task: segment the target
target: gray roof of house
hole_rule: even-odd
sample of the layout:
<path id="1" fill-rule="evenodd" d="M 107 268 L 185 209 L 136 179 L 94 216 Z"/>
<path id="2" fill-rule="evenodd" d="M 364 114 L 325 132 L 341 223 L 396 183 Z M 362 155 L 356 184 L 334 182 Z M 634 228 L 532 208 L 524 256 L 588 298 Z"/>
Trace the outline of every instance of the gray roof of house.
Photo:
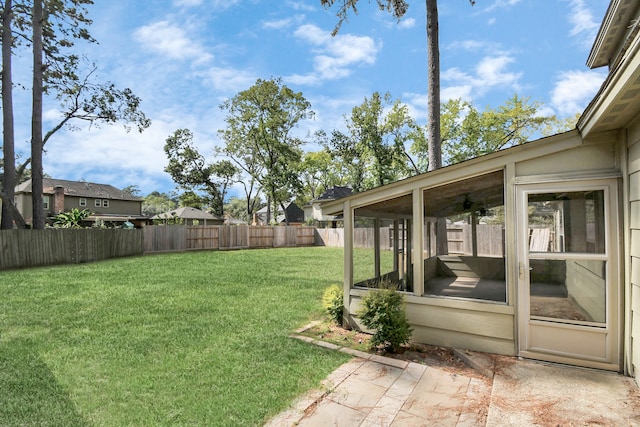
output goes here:
<path id="1" fill-rule="evenodd" d="M 142 199 L 122 190 L 117 189 L 111 185 L 86 182 L 62 180 L 45 178 L 43 181 L 43 194 L 54 194 L 55 187 L 63 187 L 65 196 L 81 197 L 131 201 L 141 201 Z M 15 187 L 15 193 L 31 193 L 31 179 Z"/>
<path id="2" fill-rule="evenodd" d="M 174 210 L 155 215 L 151 219 L 161 219 L 175 217 L 181 218 L 183 219 L 212 220 L 219 219 L 211 214 L 207 212 L 191 207 L 183 207 Z"/>
<path id="3" fill-rule="evenodd" d="M 345 197 L 350 196 L 353 192 L 350 187 L 342 186 L 334 186 L 323 193 L 315 199 L 316 201 L 335 200 Z"/>

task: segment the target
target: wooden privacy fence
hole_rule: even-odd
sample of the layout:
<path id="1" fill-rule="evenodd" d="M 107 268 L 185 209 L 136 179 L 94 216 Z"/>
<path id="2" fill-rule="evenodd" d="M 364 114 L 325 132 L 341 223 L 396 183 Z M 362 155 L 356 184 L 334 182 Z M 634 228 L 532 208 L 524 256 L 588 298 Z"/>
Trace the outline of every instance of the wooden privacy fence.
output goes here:
<path id="1" fill-rule="evenodd" d="M 89 262 L 120 257 L 138 255 L 143 254 L 143 234 L 141 230 L 105 229 L 47 229 L 43 230 L 0 230 L 0 270 L 24 267 L 31 267 L 56 264 L 67 264 Z"/>
<path id="2" fill-rule="evenodd" d="M 321 246 L 344 247 L 344 228 L 316 228 L 315 244 Z M 374 228 L 354 228 L 354 248 L 374 248 Z M 380 245 L 382 250 L 390 250 L 392 246 L 392 236 L 393 230 L 388 227 L 380 227 Z"/>
<path id="3" fill-rule="evenodd" d="M 483 256 L 504 256 L 504 227 L 500 225 L 478 224 L 476 230 L 477 235 L 478 255 Z M 448 225 L 447 232 L 449 254 L 468 255 L 472 254 L 472 228 L 470 224 Z M 344 247 L 344 228 L 318 228 L 316 232 L 316 245 Z M 354 228 L 354 248 L 374 248 L 374 228 Z M 380 245 L 382 250 L 390 250 L 393 245 L 393 227 L 380 227 Z M 429 232 L 425 228 L 425 242 L 430 242 L 432 250 L 435 254 L 435 232 L 432 228 Z M 403 235 L 401 231 L 400 236 L 402 246 Z M 425 244 L 425 251 L 430 247 Z"/>
<path id="4" fill-rule="evenodd" d="M 144 227 L 144 252 L 180 251 L 185 250 L 228 249 L 270 248 L 276 247 L 313 246 L 315 241 L 314 227 L 298 226 L 274 226 L 223 225 L 219 226 L 150 226 Z"/>

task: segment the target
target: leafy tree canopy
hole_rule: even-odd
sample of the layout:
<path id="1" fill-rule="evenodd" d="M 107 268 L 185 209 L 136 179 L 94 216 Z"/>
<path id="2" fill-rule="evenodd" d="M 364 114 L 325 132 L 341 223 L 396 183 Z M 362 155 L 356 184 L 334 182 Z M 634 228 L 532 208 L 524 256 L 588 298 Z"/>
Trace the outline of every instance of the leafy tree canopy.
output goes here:
<path id="1" fill-rule="evenodd" d="M 540 103 L 514 95 L 502 105 L 496 108 L 488 108 L 480 112 L 471 102 L 460 99 L 452 99 L 442 105 L 441 128 L 443 159 L 445 164 L 451 164 L 494 152 L 504 148 L 525 143 L 537 132 L 541 132 L 554 122 L 555 118 L 542 116 L 538 114 Z M 414 142 L 410 151 L 418 157 L 420 168 L 426 170 L 427 157 L 426 129 L 420 128 L 413 136 Z"/>
<path id="2" fill-rule="evenodd" d="M 333 132 L 330 138 L 325 138 L 327 147 L 333 156 L 346 170 L 349 177 L 349 183 L 356 192 L 383 185 L 419 172 L 406 148 L 415 125 L 409 114 L 408 107 L 398 100 L 393 101 L 389 92 L 382 96 L 376 91 L 370 98 L 365 98 L 363 103 L 353 108 L 351 116 L 345 118 L 348 135 L 338 131 Z"/>
<path id="3" fill-rule="evenodd" d="M 228 157 L 245 173 L 255 180 L 269 200 L 271 205 L 284 207 L 284 203 L 289 200 L 299 191 L 301 184 L 298 174 L 299 164 L 301 160 L 303 141 L 292 132 L 302 120 L 313 117 L 311 105 L 300 92 L 295 92 L 282 83 L 281 79 L 258 80 L 252 87 L 239 93 L 221 105 L 221 109 L 226 112 L 225 120 L 227 128 L 218 132 L 224 143 L 221 152 Z"/>
<path id="4" fill-rule="evenodd" d="M 228 160 L 222 160 L 215 162 L 208 162 L 204 156 L 198 150 L 193 141 L 193 133 L 187 129 L 179 129 L 166 139 L 164 149 L 169 161 L 165 169 L 179 186 L 192 194 L 196 190 L 202 190 L 207 194 L 214 215 L 222 216 L 224 203 L 229 187 L 238 180 L 239 169 Z"/>

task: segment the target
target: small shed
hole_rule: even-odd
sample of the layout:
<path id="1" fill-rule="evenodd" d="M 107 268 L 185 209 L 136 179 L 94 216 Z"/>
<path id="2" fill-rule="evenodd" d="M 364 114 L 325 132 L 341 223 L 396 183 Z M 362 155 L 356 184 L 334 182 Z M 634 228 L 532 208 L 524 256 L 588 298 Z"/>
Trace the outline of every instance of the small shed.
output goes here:
<path id="1" fill-rule="evenodd" d="M 183 224 L 191 226 L 196 225 L 206 226 L 221 225 L 224 223 L 224 219 L 219 218 L 207 212 L 191 207 L 184 207 L 159 214 L 152 217 L 153 220 L 168 221 L 172 219 L 179 218 L 183 221 Z"/>

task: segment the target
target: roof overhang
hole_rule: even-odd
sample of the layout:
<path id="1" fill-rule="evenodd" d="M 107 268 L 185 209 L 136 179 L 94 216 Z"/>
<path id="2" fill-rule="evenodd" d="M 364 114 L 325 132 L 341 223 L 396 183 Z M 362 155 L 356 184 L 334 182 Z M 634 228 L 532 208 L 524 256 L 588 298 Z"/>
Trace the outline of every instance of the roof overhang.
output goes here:
<path id="1" fill-rule="evenodd" d="M 640 102 L 640 32 L 636 32 L 631 40 L 623 58 L 609 74 L 600 89 L 579 120 L 577 126 L 585 139 L 593 134 L 627 127 L 630 123 L 638 117 Z"/>
<path id="2" fill-rule="evenodd" d="M 605 66 L 613 67 L 612 58 L 616 58 L 623 47 L 621 43 L 630 29 L 628 24 L 636 18 L 638 4 L 637 0 L 612 0 L 610 3 L 593 45 L 587 61 L 588 68 L 595 68 Z"/>

